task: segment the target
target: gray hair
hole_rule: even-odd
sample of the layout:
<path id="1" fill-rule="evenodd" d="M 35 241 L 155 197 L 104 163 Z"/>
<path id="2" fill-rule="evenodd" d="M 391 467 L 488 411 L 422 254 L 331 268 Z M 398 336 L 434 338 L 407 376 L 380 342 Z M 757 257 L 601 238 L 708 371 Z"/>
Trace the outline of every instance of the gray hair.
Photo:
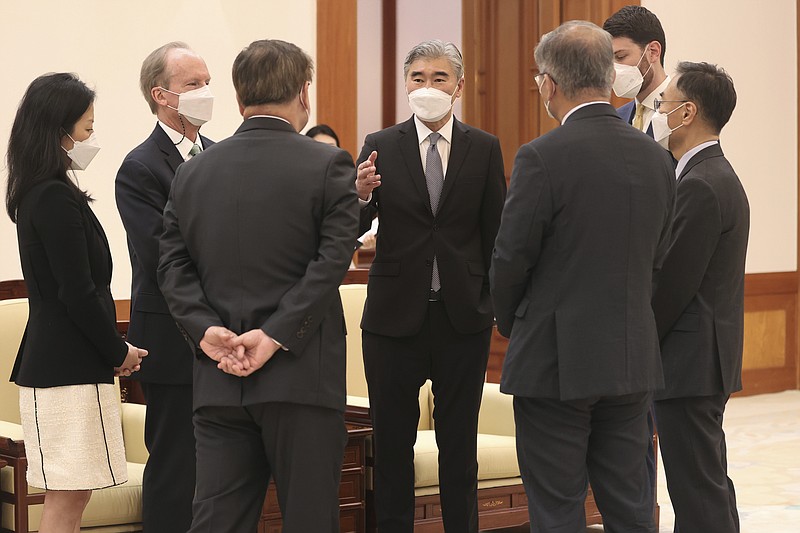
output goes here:
<path id="1" fill-rule="evenodd" d="M 597 94 L 609 98 L 615 75 L 611 34 L 592 23 L 585 21 L 568 21 L 542 37 L 534 52 L 534 57 L 540 72 L 549 74 L 567 98 L 573 98 L 586 94 Z"/>
<path id="2" fill-rule="evenodd" d="M 404 79 L 407 77 L 412 63 L 419 59 L 436 59 L 444 57 L 450 62 L 457 79 L 462 79 L 464 71 L 462 55 L 457 47 L 451 42 L 446 43 L 437 39 L 422 42 L 413 47 L 406 56 L 404 63 Z"/>
<path id="3" fill-rule="evenodd" d="M 157 114 L 158 104 L 152 99 L 151 89 L 154 87 L 166 87 L 169 83 L 171 72 L 167 72 L 167 57 L 170 51 L 174 49 L 179 49 L 192 50 L 185 42 L 177 41 L 173 41 L 162 46 L 151 52 L 143 61 L 140 73 L 140 89 L 153 114 Z"/>

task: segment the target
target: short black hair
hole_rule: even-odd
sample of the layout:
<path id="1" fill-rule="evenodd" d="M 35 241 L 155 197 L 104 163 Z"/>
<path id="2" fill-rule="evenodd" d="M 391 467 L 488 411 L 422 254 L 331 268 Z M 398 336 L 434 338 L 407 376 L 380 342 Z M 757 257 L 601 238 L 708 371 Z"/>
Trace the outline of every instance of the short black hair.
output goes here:
<path id="1" fill-rule="evenodd" d="M 313 138 L 319 134 L 323 134 L 332 137 L 336 142 L 336 147 L 340 146 L 340 142 L 338 136 L 331 127 L 325 124 L 319 124 L 309 129 L 306 133 L 307 137 Z"/>
<path id="2" fill-rule="evenodd" d="M 629 5 L 622 8 L 607 19 L 603 25 L 603 29 L 610 33 L 612 37 L 626 37 L 642 47 L 653 41 L 659 42 L 661 46 L 661 53 L 660 62 L 663 68 L 666 52 L 666 40 L 664 31 L 658 18 L 650 11 L 642 6 L 634 5 Z"/>
<path id="3" fill-rule="evenodd" d="M 732 79 L 726 71 L 714 64 L 703 62 L 696 63 L 690 62 L 680 62 L 677 67 L 676 72 L 679 76 L 676 83 L 676 87 L 686 99 L 696 103 L 700 117 L 706 121 L 718 134 L 729 120 L 736 105 L 737 97 Z"/>

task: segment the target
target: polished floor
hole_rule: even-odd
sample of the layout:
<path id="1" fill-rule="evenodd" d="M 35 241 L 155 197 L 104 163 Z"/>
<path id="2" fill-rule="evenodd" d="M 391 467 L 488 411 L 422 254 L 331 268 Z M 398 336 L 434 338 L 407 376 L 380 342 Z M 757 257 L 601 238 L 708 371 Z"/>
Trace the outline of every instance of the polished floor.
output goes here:
<path id="1" fill-rule="evenodd" d="M 734 398 L 728 402 L 724 424 L 728 445 L 729 475 L 735 484 L 742 533 L 800 533 L 800 391 L 786 391 L 780 393 Z M 663 471 L 659 469 L 658 499 L 661 511 L 659 533 L 669 533 L 673 531 L 674 517 Z M 527 533 L 530 528 L 524 527 L 497 531 L 493 533 Z M 602 526 L 587 528 L 587 533 L 598 533 L 602 531 Z"/>

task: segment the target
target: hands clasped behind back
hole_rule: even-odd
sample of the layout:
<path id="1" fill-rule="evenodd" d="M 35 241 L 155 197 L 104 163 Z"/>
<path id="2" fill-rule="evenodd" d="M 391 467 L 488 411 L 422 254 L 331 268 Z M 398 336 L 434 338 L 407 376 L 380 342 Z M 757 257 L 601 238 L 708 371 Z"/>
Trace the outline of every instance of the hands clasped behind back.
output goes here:
<path id="1" fill-rule="evenodd" d="M 138 348 L 126 342 L 128 349 L 127 355 L 121 366 L 114 369 L 116 377 L 129 377 L 132 373 L 140 370 L 140 365 L 143 358 L 148 355 L 148 351 L 144 349 Z"/>
<path id="2" fill-rule="evenodd" d="M 217 367 L 224 372 L 235 376 L 246 377 L 263 367 L 281 346 L 260 329 L 254 329 L 239 335 L 221 326 L 212 326 L 207 329 L 203 338 L 200 343 L 200 347 L 206 355 L 218 363 Z"/>

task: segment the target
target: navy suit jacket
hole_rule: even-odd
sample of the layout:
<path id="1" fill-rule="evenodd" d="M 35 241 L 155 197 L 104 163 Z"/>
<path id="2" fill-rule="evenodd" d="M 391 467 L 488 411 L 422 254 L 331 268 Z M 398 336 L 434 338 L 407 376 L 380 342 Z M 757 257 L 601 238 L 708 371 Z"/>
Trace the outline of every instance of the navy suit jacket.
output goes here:
<path id="1" fill-rule="evenodd" d="M 636 103 L 635 99 L 616 109 L 618 115 L 625 121 L 629 124 L 632 124 L 636 111 Z M 647 128 L 646 134 L 652 138 L 654 138 L 652 123 Z"/>
<path id="2" fill-rule="evenodd" d="M 656 399 L 729 394 L 741 389 L 741 369 L 742 365 L 745 261 L 749 229 L 749 205 L 744 189 L 718 144 L 703 149 L 691 158 L 679 177 L 677 188 L 677 207 L 670 247 L 662 269 L 658 275 L 653 304 L 659 333 L 666 389 L 656 395 Z"/>
<path id="3" fill-rule="evenodd" d="M 149 137 L 126 156 L 116 176 L 116 196 L 117 206 L 126 231 L 132 271 L 131 311 L 128 339 L 133 345 L 149 350 L 149 355 L 142 362 L 140 371 L 131 376 L 145 382 L 164 384 L 192 384 L 192 352 L 172 317 L 158 286 L 156 273 L 159 255 L 159 240 L 163 226 L 163 213 L 177 167 L 185 161 L 162 127 L 157 124 Z M 201 136 L 203 147 L 208 148 L 213 142 Z"/>

